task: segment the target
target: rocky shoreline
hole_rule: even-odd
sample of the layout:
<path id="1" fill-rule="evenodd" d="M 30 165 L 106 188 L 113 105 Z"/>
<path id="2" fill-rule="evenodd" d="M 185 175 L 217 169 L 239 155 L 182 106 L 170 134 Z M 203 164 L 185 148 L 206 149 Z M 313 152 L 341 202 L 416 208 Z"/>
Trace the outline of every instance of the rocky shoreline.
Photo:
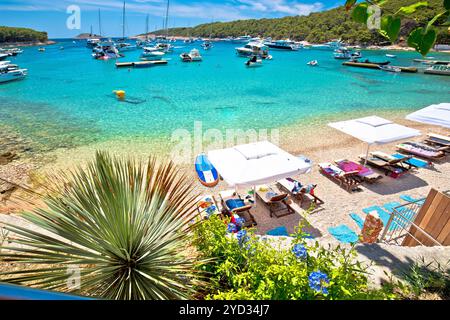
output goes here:
<path id="1" fill-rule="evenodd" d="M 25 47 L 42 46 L 46 46 L 56 44 L 57 42 L 49 40 L 45 42 L 13 42 L 15 43 L 9 42 L 0 42 L 0 47 L 6 48 L 17 47 Z"/>

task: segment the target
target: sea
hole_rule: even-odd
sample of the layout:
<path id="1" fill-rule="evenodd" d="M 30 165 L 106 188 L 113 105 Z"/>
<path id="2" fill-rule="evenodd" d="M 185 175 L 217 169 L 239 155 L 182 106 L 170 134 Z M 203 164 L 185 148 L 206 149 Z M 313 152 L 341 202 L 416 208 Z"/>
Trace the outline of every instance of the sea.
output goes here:
<path id="1" fill-rule="evenodd" d="M 246 68 L 246 59 L 236 55 L 235 48 L 242 45 L 218 41 L 210 51 L 202 50 L 199 42 L 187 45 L 180 41 L 174 44 L 174 52 L 167 55 L 168 65 L 142 69 L 116 68 L 115 62 L 139 61 L 141 50 L 124 53 L 125 57 L 118 60 L 101 61 L 93 59 L 85 41 L 57 39 L 56 44 L 46 47 L 46 52 L 40 52 L 37 47 L 24 47 L 24 53 L 9 60 L 28 70 L 28 77 L 22 81 L 0 84 L 0 146 L 25 141 L 29 148 L 43 152 L 60 148 L 78 147 L 118 139 L 132 141 L 139 139 L 162 141 L 169 139 L 175 130 L 181 129 L 192 131 L 195 123 L 201 123 L 203 128 L 214 128 L 223 132 L 229 129 L 270 129 L 335 119 L 349 118 L 353 114 L 376 114 L 388 111 L 413 111 L 432 104 L 450 101 L 450 77 L 422 74 L 394 73 L 343 66 L 341 60 L 333 59 L 333 52 L 311 49 L 292 51 L 271 50 L 273 60 L 265 60 L 260 68 Z M 363 58 L 378 62 L 392 60 L 391 65 L 425 67 L 412 61 L 422 56 L 414 52 L 372 51 L 362 50 Z M 200 49 L 203 62 L 183 63 L 178 55 L 194 48 Z M 116 98 L 113 90 L 125 90 L 126 99 L 122 102 Z M 450 54 L 432 52 L 432 58 L 450 60 Z M 318 60 L 319 66 L 313 67 L 306 64 L 312 60 Z M 386 58 L 387 53 L 398 55 L 395 59 Z"/>

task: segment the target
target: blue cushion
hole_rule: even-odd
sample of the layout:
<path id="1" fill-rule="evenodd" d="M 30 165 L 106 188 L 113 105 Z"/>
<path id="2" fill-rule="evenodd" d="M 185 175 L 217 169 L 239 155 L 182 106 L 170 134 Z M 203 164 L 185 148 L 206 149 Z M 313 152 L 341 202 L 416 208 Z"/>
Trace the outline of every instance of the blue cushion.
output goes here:
<path id="1" fill-rule="evenodd" d="M 282 226 L 275 228 L 267 232 L 266 234 L 272 236 L 289 236 L 288 232 L 285 226 Z"/>
<path id="2" fill-rule="evenodd" d="M 233 209 L 244 207 L 245 205 L 244 201 L 240 199 L 230 199 L 226 201 L 226 204 L 230 211 L 231 210 L 235 210 Z"/>

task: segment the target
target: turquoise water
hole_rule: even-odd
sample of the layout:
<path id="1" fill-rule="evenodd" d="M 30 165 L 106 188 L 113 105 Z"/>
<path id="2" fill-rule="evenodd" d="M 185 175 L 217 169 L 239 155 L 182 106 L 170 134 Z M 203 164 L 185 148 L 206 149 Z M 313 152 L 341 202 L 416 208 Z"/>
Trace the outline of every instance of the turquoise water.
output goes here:
<path id="1" fill-rule="evenodd" d="M 27 80 L 0 85 L 0 129 L 18 133 L 23 138 L 38 142 L 41 148 L 80 145 L 122 137 L 169 137 L 173 130 L 181 128 L 192 130 L 194 121 L 203 121 L 203 128 L 265 128 L 269 129 L 304 120 L 310 121 L 315 118 L 339 116 L 342 112 L 365 111 L 374 113 L 378 110 L 415 109 L 439 102 L 450 101 L 450 77 L 415 74 L 393 74 L 376 70 L 353 68 L 342 66 L 342 61 L 333 59 L 331 51 L 305 50 L 294 52 L 272 51 L 273 61 L 264 61 L 264 67 L 249 69 L 244 66 L 245 59 L 236 57 L 234 48 L 238 45 L 218 42 L 211 51 L 201 51 L 205 61 L 198 63 L 181 63 L 179 54 L 194 47 L 200 48 L 199 43 L 187 48 L 179 48 L 167 57 L 171 59 L 167 66 L 159 66 L 146 69 L 116 69 L 113 61 L 95 61 L 82 41 L 77 45 L 68 42 L 47 47 L 46 53 L 39 53 L 36 48 L 26 48 L 23 54 L 11 60 L 30 70 Z M 395 65 L 412 65 L 412 58 L 420 58 L 419 54 L 400 52 L 397 59 L 393 60 Z M 111 91 L 120 89 L 125 90 L 129 99 L 140 103 L 135 104 L 117 101 Z M 378 61 L 385 60 L 386 51 L 363 51 L 364 57 Z M 140 51 L 127 53 L 121 61 L 138 61 Z M 319 67 L 309 67 L 305 63 L 316 58 L 321 63 Z M 450 55 L 431 53 L 436 58 L 450 59 Z M 60 45 L 65 45 L 65 50 L 59 50 Z M 176 46 L 185 47 L 182 42 Z"/>

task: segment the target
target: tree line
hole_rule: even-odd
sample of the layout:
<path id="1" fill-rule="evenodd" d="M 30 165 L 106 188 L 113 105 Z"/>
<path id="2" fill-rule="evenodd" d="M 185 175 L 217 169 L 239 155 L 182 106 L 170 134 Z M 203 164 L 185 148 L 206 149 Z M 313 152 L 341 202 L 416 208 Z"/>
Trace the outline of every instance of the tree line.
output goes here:
<path id="1" fill-rule="evenodd" d="M 276 39 L 288 38 L 300 41 L 304 40 L 315 43 L 326 42 L 335 39 L 340 39 L 352 44 L 378 44 L 386 42 L 386 38 L 382 37 L 377 30 L 369 30 L 367 26 L 356 22 L 352 19 L 351 12 L 346 10 L 344 5 L 327 11 L 312 13 L 307 16 L 290 16 L 282 18 L 241 20 L 230 22 L 219 22 L 204 24 L 191 28 L 175 28 L 169 29 L 169 36 L 201 37 L 224 38 L 229 36 L 234 37 L 245 35 L 269 37 Z M 425 25 L 438 12 L 443 10 L 442 0 L 429 0 L 427 6 L 419 9 L 407 19 L 402 22 L 402 29 L 400 33 L 400 40 L 414 28 L 421 25 Z M 382 11 L 395 11 L 402 7 L 415 3 L 418 0 L 389 0 L 383 7 Z M 441 27 L 438 33 L 438 43 L 450 43 L 450 36 L 446 27 Z M 165 34 L 166 30 L 160 30 L 155 33 L 160 36 Z M 443 20 L 449 17 L 442 17 Z"/>
<path id="2" fill-rule="evenodd" d="M 48 36 L 46 32 L 42 32 L 36 31 L 32 29 L 26 28 L 20 28 L 12 27 L 0 26 L 0 43 L 24 42 L 45 42 L 48 40 Z"/>

